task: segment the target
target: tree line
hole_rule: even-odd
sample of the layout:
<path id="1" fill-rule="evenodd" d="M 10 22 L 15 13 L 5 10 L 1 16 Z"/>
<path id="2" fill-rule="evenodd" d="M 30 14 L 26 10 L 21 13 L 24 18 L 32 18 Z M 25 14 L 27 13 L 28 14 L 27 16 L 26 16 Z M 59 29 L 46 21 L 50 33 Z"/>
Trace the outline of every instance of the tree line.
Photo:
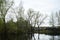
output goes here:
<path id="1" fill-rule="evenodd" d="M 14 1 L 13 0 L 9 1 L 11 0 L 0 0 L 0 32 L 16 32 L 14 33 L 21 32 L 30 32 L 31 31 L 31 27 L 33 27 L 37 26 L 39 28 L 41 24 L 43 24 L 45 19 L 47 18 L 47 15 L 44 16 L 43 14 L 38 11 L 36 11 L 31 8 L 30 7 L 26 13 L 27 13 L 25 16 L 25 10 L 22 4 L 22 2 L 20 2 L 20 5 L 18 7 L 14 8 Z M 13 18 L 11 18 L 11 20 L 7 22 L 6 21 L 5 16 L 6 18 L 6 16 L 9 12 L 9 11 L 15 14 L 15 16 L 17 20 L 16 22 L 13 22 Z M 53 14 L 52 12 L 51 18 L 49 22 L 51 25 L 54 25 L 54 19 L 56 21 L 53 16 Z M 56 16 L 58 19 L 58 23 L 60 26 L 60 15 L 59 17 L 60 12 L 59 14 L 57 13 L 56 12 Z"/>

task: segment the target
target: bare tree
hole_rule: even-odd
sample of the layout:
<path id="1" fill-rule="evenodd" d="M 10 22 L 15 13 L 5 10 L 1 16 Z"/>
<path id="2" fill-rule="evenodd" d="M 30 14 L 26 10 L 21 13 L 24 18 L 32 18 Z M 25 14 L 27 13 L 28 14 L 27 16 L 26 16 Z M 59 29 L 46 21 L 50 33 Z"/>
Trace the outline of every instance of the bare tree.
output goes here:
<path id="1" fill-rule="evenodd" d="M 34 12 L 36 12 L 32 9 L 29 9 L 27 13 L 27 21 L 29 21 L 29 24 L 32 24 L 32 19 L 35 14 Z"/>

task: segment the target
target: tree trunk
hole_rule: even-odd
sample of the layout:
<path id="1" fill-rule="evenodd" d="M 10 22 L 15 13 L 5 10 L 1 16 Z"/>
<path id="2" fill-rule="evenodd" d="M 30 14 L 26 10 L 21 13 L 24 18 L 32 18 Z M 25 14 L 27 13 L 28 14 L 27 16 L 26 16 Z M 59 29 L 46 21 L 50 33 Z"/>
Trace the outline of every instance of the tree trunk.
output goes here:
<path id="1" fill-rule="evenodd" d="M 3 19 L 4 25 L 4 29 L 3 36 L 3 40 L 7 40 L 8 39 L 7 36 L 7 31 L 6 27 L 5 18 Z"/>

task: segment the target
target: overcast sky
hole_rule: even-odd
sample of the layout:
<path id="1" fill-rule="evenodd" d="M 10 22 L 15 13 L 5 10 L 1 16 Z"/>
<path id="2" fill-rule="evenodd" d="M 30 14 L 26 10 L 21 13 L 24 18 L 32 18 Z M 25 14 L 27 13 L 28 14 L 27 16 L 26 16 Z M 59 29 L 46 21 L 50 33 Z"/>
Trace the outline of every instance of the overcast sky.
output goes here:
<path id="1" fill-rule="evenodd" d="M 48 11 L 50 13 L 51 12 L 60 10 L 60 0 L 22 0 L 22 2 L 23 2 L 23 5 L 25 9 L 26 10 L 30 8 L 34 8 L 33 9 L 38 11 L 39 10 L 41 12 L 47 13 Z M 21 1 L 21 0 L 15 0 L 16 6 L 18 6 L 20 1 Z"/>
<path id="2" fill-rule="evenodd" d="M 15 1 L 15 7 L 17 7 L 19 5 L 20 1 L 22 1 L 23 4 L 23 6 L 26 12 L 29 8 L 31 8 L 37 11 L 39 11 L 44 14 L 46 13 L 47 15 L 50 15 L 50 13 L 55 12 L 60 10 L 60 0 L 14 0 Z M 45 25 L 47 25 L 47 23 L 48 21 L 46 21 L 46 24 Z M 16 19 L 15 19 L 16 20 Z M 47 20 L 48 20 L 48 19 Z"/>

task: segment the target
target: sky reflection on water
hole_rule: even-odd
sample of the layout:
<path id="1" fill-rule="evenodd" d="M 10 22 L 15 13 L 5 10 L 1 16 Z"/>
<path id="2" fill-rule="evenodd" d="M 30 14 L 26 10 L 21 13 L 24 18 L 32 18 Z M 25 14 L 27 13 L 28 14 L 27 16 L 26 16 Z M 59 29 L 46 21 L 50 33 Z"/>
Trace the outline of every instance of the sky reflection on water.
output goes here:
<path id="1" fill-rule="evenodd" d="M 57 36 L 47 35 L 43 34 L 34 34 L 34 37 L 32 37 L 32 40 L 34 40 L 35 37 L 35 40 L 55 40 L 60 40 L 60 36 L 59 35 Z M 38 39 L 38 35 L 39 35 L 39 39 Z"/>

